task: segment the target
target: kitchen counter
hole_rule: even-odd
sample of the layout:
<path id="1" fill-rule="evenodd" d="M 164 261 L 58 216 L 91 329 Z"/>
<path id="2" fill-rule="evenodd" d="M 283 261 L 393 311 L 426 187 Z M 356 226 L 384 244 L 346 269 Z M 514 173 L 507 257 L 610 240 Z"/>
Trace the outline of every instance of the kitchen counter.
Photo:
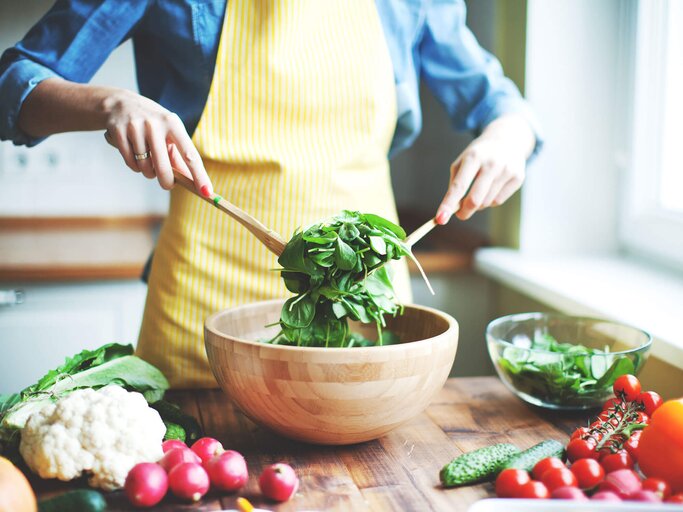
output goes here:
<path id="1" fill-rule="evenodd" d="M 378 440 L 356 445 L 341 447 L 312 446 L 288 440 L 254 424 L 238 411 L 220 390 L 199 390 L 168 393 L 167 397 L 198 418 L 207 434 L 220 440 L 226 448 L 240 451 L 246 458 L 250 473 L 249 483 L 239 494 L 209 494 L 198 504 L 188 506 L 168 496 L 159 506 L 147 510 L 164 511 L 233 509 L 237 496 L 247 497 L 255 506 L 275 511 L 327 510 L 352 511 L 466 511 L 469 505 L 480 499 L 493 496 L 493 486 L 489 483 L 454 489 L 441 489 L 438 474 L 442 466 L 463 452 L 501 442 L 511 442 L 525 449 L 540 441 L 553 438 L 564 442 L 572 430 L 589 419 L 586 413 L 559 413 L 533 408 L 518 400 L 495 377 L 451 378 L 424 413 Z M 257 480 L 262 468 L 277 461 L 286 461 L 294 467 L 300 479 L 300 488 L 294 498 L 282 505 L 263 500 L 259 492 Z M 62 492 L 79 485 L 31 479 L 39 498 Z M 132 510 L 121 491 L 108 495 L 109 511 Z"/>
<path id="2" fill-rule="evenodd" d="M 20 218 L 0 218 L 0 281 L 33 282 L 111 279 L 136 279 L 140 277 L 145 263 L 154 246 L 154 234 L 161 221 L 160 217 L 148 217 Z"/>

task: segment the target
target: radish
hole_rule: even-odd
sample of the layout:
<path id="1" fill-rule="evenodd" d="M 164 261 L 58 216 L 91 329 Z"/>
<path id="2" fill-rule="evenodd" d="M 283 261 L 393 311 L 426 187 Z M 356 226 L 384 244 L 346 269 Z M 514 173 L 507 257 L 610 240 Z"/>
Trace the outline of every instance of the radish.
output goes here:
<path id="1" fill-rule="evenodd" d="M 185 446 L 181 448 L 173 448 L 166 453 L 159 462 L 159 463 L 168 474 L 178 464 L 186 462 L 190 462 L 201 463 L 201 460 L 198 455 Z"/>
<path id="2" fill-rule="evenodd" d="M 192 445 L 191 450 L 200 457 L 202 463 L 206 463 L 216 455 L 222 454 L 225 450 L 222 444 L 216 439 L 208 437 L 204 437 L 199 439 Z"/>
<path id="3" fill-rule="evenodd" d="M 154 463 L 139 463 L 131 469 L 126 478 L 124 487 L 125 493 L 131 503 L 137 507 L 150 507 L 159 503 L 164 497 L 168 489 L 168 477 L 165 470 L 158 464 Z"/>
<path id="4" fill-rule="evenodd" d="M 661 497 L 654 492 L 649 490 L 640 490 L 633 493 L 627 498 L 630 500 L 643 502 L 660 503 L 662 502 Z"/>
<path id="5" fill-rule="evenodd" d="M 604 481 L 600 484 L 599 489 L 601 491 L 611 491 L 617 494 L 622 500 L 627 499 L 629 495 L 642 489 L 642 483 L 640 478 L 637 473 L 630 469 L 620 469 L 607 474 Z"/>
<path id="6" fill-rule="evenodd" d="M 167 440 L 162 443 L 162 448 L 164 454 L 174 448 L 184 448 L 189 449 L 185 443 L 179 440 L 175 439 L 169 439 L 171 440 Z"/>
<path id="7" fill-rule="evenodd" d="M 260 476 L 259 481 L 259 486 L 263 494 L 267 497 L 273 500 L 283 502 L 289 500 L 297 491 L 299 484 L 299 480 L 291 466 L 284 463 L 278 463 L 267 467 Z"/>
<path id="8" fill-rule="evenodd" d="M 235 491 L 245 485 L 248 479 L 248 472 L 246 462 L 243 456 L 239 453 L 233 450 L 229 450 L 215 456 L 203 464 L 210 478 L 211 484 L 218 489 L 226 491 Z"/>
<path id="9" fill-rule="evenodd" d="M 574 500 L 581 501 L 588 501 L 588 499 L 584 492 L 576 487 L 563 486 L 565 487 L 559 487 L 551 492 L 551 498 L 554 499 Z"/>
<path id="10" fill-rule="evenodd" d="M 198 462 L 184 462 L 175 466 L 168 475 L 169 488 L 177 497 L 194 502 L 198 501 L 208 492 L 210 485 L 210 481 L 206 471 Z"/>
<path id="11" fill-rule="evenodd" d="M 611 491 L 600 491 L 592 495 L 591 500 L 601 501 L 616 502 L 620 502 L 623 500 L 617 494 Z"/>

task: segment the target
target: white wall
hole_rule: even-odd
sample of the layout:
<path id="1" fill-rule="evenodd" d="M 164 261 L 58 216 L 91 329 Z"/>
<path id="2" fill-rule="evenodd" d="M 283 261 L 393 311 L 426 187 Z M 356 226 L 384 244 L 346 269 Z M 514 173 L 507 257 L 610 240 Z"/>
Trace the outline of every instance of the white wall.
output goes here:
<path id="1" fill-rule="evenodd" d="M 612 253 L 617 248 L 616 229 L 618 174 L 615 137 L 617 133 L 619 77 L 618 68 L 618 28 L 619 0 L 553 0 L 528 0 L 526 94 L 542 120 L 547 141 L 544 150 L 528 176 L 522 197 L 521 251 L 532 253 Z M 600 71 L 589 73 L 587 69 Z"/>
<path id="2" fill-rule="evenodd" d="M 57 134 L 34 148 L 16 147 L 7 141 L 0 143 L 0 216 L 28 216 L 141 215 L 149 213 L 165 213 L 168 195 L 157 185 L 130 171 L 124 164 L 117 151 L 104 142 L 103 132 Z M 54 3 L 48 0 L 1 0 L 0 5 L 0 51 L 14 44 L 46 11 Z M 126 43 L 115 51 L 94 78 L 93 83 L 106 84 L 136 90 L 131 43 Z"/>

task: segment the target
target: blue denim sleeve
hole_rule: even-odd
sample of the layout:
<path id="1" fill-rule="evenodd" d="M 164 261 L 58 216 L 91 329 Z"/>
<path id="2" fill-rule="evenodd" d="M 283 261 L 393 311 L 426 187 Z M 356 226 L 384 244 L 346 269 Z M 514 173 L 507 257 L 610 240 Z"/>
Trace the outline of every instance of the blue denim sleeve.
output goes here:
<path id="1" fill-rule="evenodd" d="M 504 76 L 502 68 L 498 60 L 479 45 L 471 31 L 465 26 L 466 10 L 463 0 L 434 0 L 427 9 L 422 37 L 420 42 L 421 74 L 429 87 L 444 106 L 448 113 L 455 129 L 480 132 L 490 123 L 505 113 L 519 113 L 527 119 L 536 136 L 536 144 L 532 157 L 540 151 L 542 144 L 541 128 L 534 113 L 513 82 Z"/>
<path id="2" fill-rule="evenodd" d="M 18 126 L 19 113 L 25 99 L 40 82 L 50 77 L 61 77 L 71 81 L 83 83 L 89 81 L 112 51 L 129 36 L 132 29 L 145 13 L 147 2 L 132 0 L 59 0 L 27 34 L 20 42 L 5 51 L 0 60 L 0 140 L 11 140 L 16 144 L 35 145 L 43 139 L 33 138 L 22 132 Z"/>

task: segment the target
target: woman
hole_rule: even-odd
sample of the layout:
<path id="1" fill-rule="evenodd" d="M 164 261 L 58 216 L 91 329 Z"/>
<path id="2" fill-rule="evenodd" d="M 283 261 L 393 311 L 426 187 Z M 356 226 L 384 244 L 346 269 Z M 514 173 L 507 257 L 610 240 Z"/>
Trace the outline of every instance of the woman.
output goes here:
<path id="1" fill-rule="evenodd" d="M 421 128 L 418 79 L 422 76 L 447 109 L 455 127 L 482 133 L 453 163 L 448 189 L 435 214 L 442 225 L 454 214 L 465 220 L 477 210 L 504 202 L 522 183 L 526 161 L 539 145 L 529 109 L 493 57 L 481 49 L 466 26 L 463 1 L 317 0 L 231 0 L 227 2 L 188 0 L 158 2 L 74 0 L 57 2 L 20 43 L 6 51 L 0 61 L 0 138 L 31 145 L 56 132 L 102 129 L 130 168 L 170 190 L 173 186 L 172 166 L 192 176 L 198 191 L 209 196 L 215 189 L 285 237 L 296 228 L 346 209 L 369 211 L 397 220 L 389 174 L 388 156 L 411 144 Z M 240 226 L 179 187 L 172 190 L 169 214 L 161 231 L 153 262 L 144 317 L 138 345 L 139 354 L 162 369 L 175 387 L 214 386 L 203 349 L 202 322 L 208 314 L 224 307 L 288 294 L 276 273 L 268 271 L 277 265 L 274 257 Z M 133 38 L 140 94 L 118 89 L 85 85 L 116 45 Z M 397 289 L 407 297 L 407 274 L 404 266 L 396 275 Z"/>

